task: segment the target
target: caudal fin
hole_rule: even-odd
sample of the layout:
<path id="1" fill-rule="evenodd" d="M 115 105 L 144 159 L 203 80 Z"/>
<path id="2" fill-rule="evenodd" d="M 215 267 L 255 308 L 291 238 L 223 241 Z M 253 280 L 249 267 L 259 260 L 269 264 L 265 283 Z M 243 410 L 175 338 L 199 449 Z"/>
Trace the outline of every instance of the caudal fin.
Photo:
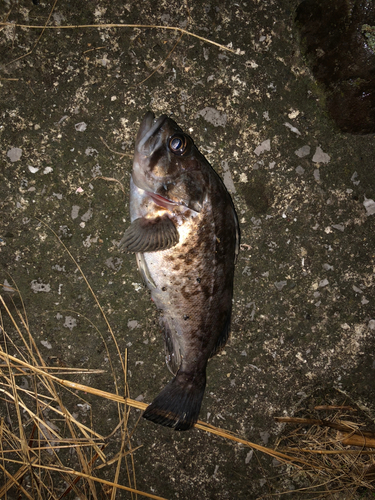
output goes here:
<path id="1" fill-rule="evenodd" d="M 155 423 L 172 428 L 175 430 L 188 430 L 197 422 L 205 389 L 206 381 L 205 373 L 199 373 L 194 375 L 179 371 L 177 374 L 146 409 L 142 416 L 147 419 Z"/>

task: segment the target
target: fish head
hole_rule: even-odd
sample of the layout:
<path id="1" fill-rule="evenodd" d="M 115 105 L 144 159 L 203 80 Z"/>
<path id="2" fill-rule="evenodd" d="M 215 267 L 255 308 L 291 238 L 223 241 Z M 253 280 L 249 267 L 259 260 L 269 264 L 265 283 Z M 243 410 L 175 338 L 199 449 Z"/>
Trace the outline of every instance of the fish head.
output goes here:
<path id="1" fill-rule="evenodd" d="M 155 201 L 164 206 L 178 204 L 187 206 L 195 210 L 200 211 L 204 196 L 203 182 L 201 169 L 202 161 L 206 161 L 194 145 L 192 139 L 170 118 L 166 115 L 162 115 L 158 118 L 149 110 L 144 117 L 139 129 L 136 140 L 132 176 L 134 184 L 139 188 L 149 193 Z"/>

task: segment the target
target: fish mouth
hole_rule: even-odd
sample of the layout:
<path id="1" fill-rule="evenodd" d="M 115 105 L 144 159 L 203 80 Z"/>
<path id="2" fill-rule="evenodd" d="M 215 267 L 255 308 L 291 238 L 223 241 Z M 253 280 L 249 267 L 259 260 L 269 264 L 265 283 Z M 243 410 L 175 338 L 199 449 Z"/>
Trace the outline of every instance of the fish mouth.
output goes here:
<path id="1" fill-rule="evenodd" d="M 135 184 L 138 188 L 143 189 L 155 204 L 168 210 L 172 210 L 178 203 L 157 192 L 159 187 L 162 187 L 168 176 L 160 179 L 150 166 L 153 161 L 152 157 L 155 153 L 156 163 L 160 160 L 158 152 L 160 149 L 160 155 L 163 156 L 163 147 L 167 138 L 173 131 L 168 117 L 165 113 L 156 119 L 154 112 L 148 111 L 143 118 L 136 138 L 132 177 Z"/>
<path id="2" fill-rule="evenodd" d="M 162 115 L 157 119 L 155 121 L 155 116 L 153 112 L 149 111 L 144 117 L 140 126 L 136 141 L 136 149 L 141 152 L 146 156 L 150 156 L 155 150 L 161 142 L 160 134 L 157 133 L 167 119 L 167 115 Z M 154 136 L 154 140 L 149 140 Z"/>

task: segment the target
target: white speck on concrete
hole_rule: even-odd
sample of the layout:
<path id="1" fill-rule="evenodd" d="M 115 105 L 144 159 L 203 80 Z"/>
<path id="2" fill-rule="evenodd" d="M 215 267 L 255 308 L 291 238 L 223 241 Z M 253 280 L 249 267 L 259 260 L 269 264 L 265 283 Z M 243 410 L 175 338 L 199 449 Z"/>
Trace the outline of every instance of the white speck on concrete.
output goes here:
<path id="1" fill-rule="evenodd" d="M 118 271 L 121 269 L 122 265 L 123 259 L 115 257 L 111 257 L 107 259 L 106 259 L 105 263 L 107 267 L 117 272 Z"/>
<path id="2" fill-rule="evenodd" d="M 254 153 L 258 156 L 266 151 L 270 151 L 271 149 L 271 144 L 270 139 L 268 139 L 264 141 L 259 145 L 255 148 Z"/>
<path id="3" fill-rule="evenodd" d="M 2 291 L 7 292 L 14 292 L 16 291 L 7 280 L 8 279 L 4 279 L 4 282 L 2 287 Z"/>
<path id="4" fill-rule="evenodd" d="M 258 371 L 259 372 L 261 372 L 261 369 L 255 365 L 251 364 L 248 364 L 247 366 Z"/>
<path id="5" fill-rule="evenodd" d="M 43 174 L 45 174 L 45 175 L 50 173 L 53 172 L 53 168 L 51 167 L 47 167 L 43 170 Z"/>
<path id="6" fill-rule="evenodd" d="M 63 21 L 67 20 L 66 19 L 64 15 L 60 13 L 56 12 L 54 12 L 53 15 L 52 15 L 55 21 L 56 25 L 61 25 Z"/>
<path id="7" fill-rule="evenodd" d="M 280 291 L 287 285 L 287 281 L 281 281 L 279 282 L 275 282 L 274 285 L 278 291 Z"/>
<path id="8" fill-rule="evenodd" d="M 363 203 L 364 206 L 366 210 L 366 215 L 369 216 L 375 214 L 375 204 L 374 200 L 365 198 L 365 200 Z"/>
<path id="9" fill-rule="evenodd" d="M 92 218 L 93 213 L 93 209 L 90 207 L 85 214 L 82 215 L 81 218 L 82 221 L 86 222 Z"/>
<path id="10" fill-rule="evenodd" d="M 312 159 L 313 162 L 318 163 L 329 163 L 330 159 L 331 159 L 329 155 L 323 152 L 323 150 L 319 147 L 317 147 L 314 155 Z"/>
<path id="11" fill-rule="evenodd" d="M 291 130 L 293 132 L 298 135 L 301 135 L 301 133 L 298 129 L 288 122 L 285 122 L 284 125 L 285 126 Z"/>
<path id="12" fill-rule="evenodd" d="M 332 227 L 333 228 L 338 230 L 342 232 L 345 230 L 345 226 L 342 224 L 333 224 Z"/>
<path id="13" fill-rule="evenodd" d="M 80 207 L 77 205 L 73 205 L 72 208 L 71 213 L 71 217 L 73 220 L 77 218 L 79 213 Z"/>
<path id="14" fill-rule="evenodd" d="M 359 178 L 358 177 L 358 173 L 356 172 L 354 172 L 351 178 L 351 182 L 352 181 L 354 185 L 359 185 L 360 181 L 355 179 Z"/>
<path id="15" fill-rule="evenodd" d="M 216 127 L 220 126 L 225 127 L 225 126 L 227 122 L 227 117 L 226 113 L 222 112 L 219 111 L 214 108 L 210 107 L 206 107 L 198 112 L 195 116 L 195 118 L 202 116 L 206 121 L 210 123 Z"/>
<path id="16" fill-rule="evenodd" d="M 318 286 L 321 288 L 322 288 L 328 285 L 329 283 L 328 279 L 326 278 L 320 281 Z"/>
<path id="17" fill-rule="evenodd" d="M 375 330 L 375 320 L 373 319 L 371 319 L 368 324 L 368 328 L 372 330 Z"/>
<path id="18" fill-rule="evenodd" d="M 290 110 L 292 111 L 288 114 L 288 118 L 290 119 L 294 119 L 298 117 L 300 113 L 300 111 L 298 110 Z"/>
<path id="19" fill-rule="evenodd" d="M 247 453 L 245 460 L 245 464 L 249 464 L 252 458 L 254 452 L 255 451 L 251 450 Z"/>
<path id="20" fill-rule="evenodd" d="M 254 60 L 249 60 L 245 62 L 245 64 L 246 68 L 250 68 L 255 69 L 259 66 L 258 65 Z"/>
<path id="21" fill-rule="evenodd" d="M 297 174 L 302 175 L 304 174 L 305 170 L 302 166 L 297 166 L 295 170 Z"/>
<path id="22" fill-rule="evenodd" d="M 132 330 L 139 327 L 140 326 L 138 322 L 139 321 L 133 320 L 129 320 L 127 324 L 128 328 Z"/>
<path id="23" fill-rule="evenodd" d="M 299 157 L 301 158 L 306 156 L 310 154 L 310 149 L 311 149 L 309 145 L 304 145 L 299 149 L 295 151 L 295 154 Z"/>
<path id="24" fill-rule="evenodd" d="M 96 164 L 91 170 L 92 177 L 94 177 L 101 176 L 102 174 L 101 169 L 99 164 Z"/>
<path id="25" fill-rule="evenodd" d="M 78 402 L 77 407 L 80 407 L 83 413 L 87 413 L 91 408 L 91 406 L 87 403 L 79 403 Z"/>
<path id="26" fill-rule="evenodd" d="M 234 185 L 233 181 L 228 162 L 224 160 L 221 163 L 223 170 L 223 181 L 227 189 L 232 193 L 236 193 L 236 189 Z"/>
<path id="27" fill-rule="evenodd" d="M 45 292 L 47 293 L 51 291 L 51 288 L 49 284 L 45 284 L 37 281 L 38 280 L 33 280 L 31 283 L 31 289 L 35 292 L 33 293 Z"/>
<path id="28" fill-rule="evenodd" d="M 69 116 L 68 115 L 64 115 L 61 119 L 60 117 L 60 121 L 59 119 L 58 122 L 55 122 L 55 126 L 56 124 L 57 126 L 64 122 L 65 120 L 69 118 Z"/>
<path id="29" fill-rule="evenodd" d="M 262 440 L 265 446 L 266 444 L 267 446 L 270 437 L 270 433 L 268 431 L 264 431 L 259 433 Z"/>
<path id="30" fill-rule="evenodd" d="M 66 266 L 61 266 L 58 264 L 52 266 L 52 269 L 60 272 L 66 272 L 65 267 Z"/>
<path id="31" fill-rule="evenodd" d="M 355 293 L 363 294 L 363 291 L 359 288 L 357 286 L 353 285 L 353 291 L 357 292 Z"/>
<path id="32" fill-rule="evenodd" d="M 91 238 L 91 234 L 87 236 L 83 242 L 83 246 L 87 248 L 91 247 L 92 242 L 93 243 L 96 243 L 98 240 L 98 236 Z"/>
<path id="33" fill-rule="evenodd" d="M 213 473 L 212 477 L 216 479 L 216 476 L 219 469 L 219 465 L 215 465 L 214 473 Z"/>
<path id="34" fill-rule="evenodd" d="M 95 156 L 93 155 L 98 154 L 98 151 L 95 149 L 91 147 L 87 147 L 85 151 L 85 154 L 88 156 Z"/>
<path id="35" fill-rule="evenodd" d="M 77 326 L 77 321 L 74 317 L 70 316 L 66 316 L 65 319 L 65 321 L 63 325 L 66 329 L 67 328 L 72 331 L 73 328 Z"/>
<path id="36" fill-rule="evenodd" d="M 251 276 L 251 267 L 247 266 L 245 266 L 242 272 L 242 275 Z"/>
<path id="37" fill-rule="evenodd" d="M 15 162 L 20 160 L 21 157 L 23 152 L 22 149 L 18 148 L 11 148 L 7 153 L 7 157 L 9 158 L 11 162 Z"/>
<path id="38" fill-rule="evenodd" d="M 76 124 L 75 123 L 75 127 L 76 131 L 83 132 L 87 129 L 87 124 L 84 122 L 80 122 Z"/>
<path id="39" fill-rule="evenodd" d="M 42 341 L 44 340 L 40 341 L 41 344 L 48 349 L 52 349 L 52 346 L 50 342 L 46 341 Z"/>
<path id="40" fill-rule="evenodd" d="M 28 165 L 28 169 L 32 174 L 33 172 L 33 174 L 38 172 L 39 170 L 39 168 L 38 167 L 34 167 L 30 165 Z"/>
<path id="41" fill-rule="evenodd" d="M 247 183 L 248 182 L 248 178 L 246 174 L 245 173 L 241 173 L 240 176 L 240 177 L 239 181 L 243 183 Z"/>
<path id="42" fill-rule="evenodd" d="M 137 292 L 141 290 L 142 289 L 142 285 L 139 283 L 132 283 L 132 284 Z"/>
<path id="43" fill-rule="evenodd" d="M 249 320 L 252 321 L 254 321 L 255 314 L 256 310 L 256 306 L 255 302 L 251 302 L 247 304 L 246 305 L 247 308 L 252 308 L 251 312 L 249 316 Z"/>

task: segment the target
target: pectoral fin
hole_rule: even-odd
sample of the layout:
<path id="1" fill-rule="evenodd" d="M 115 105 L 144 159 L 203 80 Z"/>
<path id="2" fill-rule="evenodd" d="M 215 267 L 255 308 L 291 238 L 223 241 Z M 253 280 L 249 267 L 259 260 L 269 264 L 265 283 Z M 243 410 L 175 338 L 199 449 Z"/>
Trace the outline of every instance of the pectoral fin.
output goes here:
<path id="1" fill-rule="evenodd" d="M 126 230 L 122 239 L 119 244 L 119 248 L 121 251 L 145 253 L 164 250 L 175 246 L 179 240 L 179 234 L 172 220 L 165 216 L 161 217 L 159 216 L 155 218 L 140 218 L 135 220 Z"/>

